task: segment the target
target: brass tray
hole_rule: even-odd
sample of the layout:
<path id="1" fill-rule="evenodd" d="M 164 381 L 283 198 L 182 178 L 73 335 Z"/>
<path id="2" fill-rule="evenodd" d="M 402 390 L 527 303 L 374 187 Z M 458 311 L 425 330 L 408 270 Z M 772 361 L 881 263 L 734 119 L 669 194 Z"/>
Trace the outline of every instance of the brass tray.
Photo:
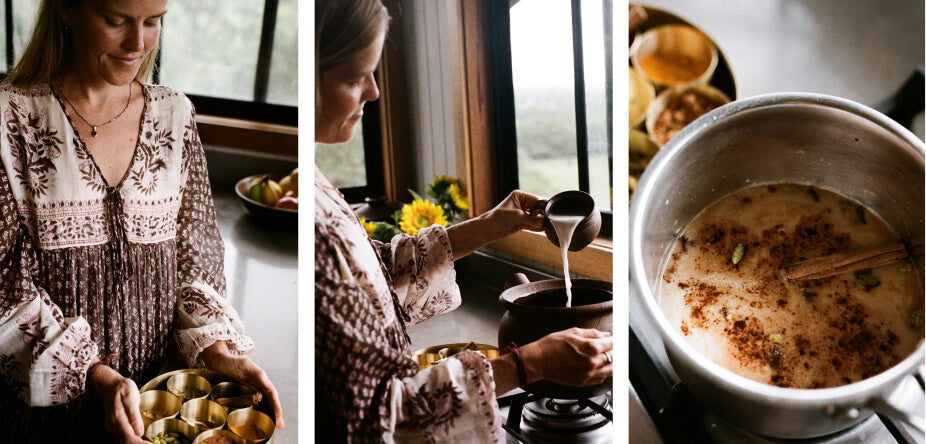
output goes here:
<path id="1" fill-rule="evenodd" d="M 181 369 L 164 373 L 157 376 L 146 383 L 139 389 L 140 393 L 151 390 L 167 390 L 167 380 L 172 376 L 183 373 L 189 373 L 201 376 L 208 380 L 214 386 L 222 382 L 234 382 L 253 390 L 260 392 L 258 388 L 248 383 L 244 382 L 220 372 L 206 369 Z M 252 408 L 268 415 L 275 424 L 275 415 L 268 399 L 264 396 L 261 401 Z M 275 433 L 263 442 L 269 444 L 273 443 Z M 227 425 L 221 429 L 227 430 Z"/>

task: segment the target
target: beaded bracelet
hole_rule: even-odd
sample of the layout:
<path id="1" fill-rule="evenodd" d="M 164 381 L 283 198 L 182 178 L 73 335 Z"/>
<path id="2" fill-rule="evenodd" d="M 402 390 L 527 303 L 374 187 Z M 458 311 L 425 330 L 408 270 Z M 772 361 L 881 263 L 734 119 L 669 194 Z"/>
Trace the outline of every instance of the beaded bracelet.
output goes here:
<path id="1" fill-rule="evenodd" d="M 95 370 L 101 365 L 111 366 L 112 362 L 118 358 L 118 354 L 110 354 L 103 357 L 95 363 L 91 364 L 87 371 L 86 376 L 86 384 L 89 388 L 90 385 L 91 377 Z"/>
<path id="2" fill-rule="evenodd" d="M 518 388 L 525 389 L 527 385 L 527 376 L 525 367 L 518 348 L 516 344 L 513 341 L 508 345 L 507 350 L 513 354 L 517 368 L 518 378 L 519 383 Z"/>

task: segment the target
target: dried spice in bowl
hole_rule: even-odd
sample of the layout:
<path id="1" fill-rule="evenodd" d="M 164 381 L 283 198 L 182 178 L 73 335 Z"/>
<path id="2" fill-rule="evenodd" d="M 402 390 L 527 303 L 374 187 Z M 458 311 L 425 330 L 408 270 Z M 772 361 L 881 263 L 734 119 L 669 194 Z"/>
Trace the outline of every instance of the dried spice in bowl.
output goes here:
<path id="1" fill-rule="evenodd" d="M 704 85 L 696 85 L 669 89 L 661 92 L 651 107 L 647 119 L 647 128 L 650 135 L 656 143 L 662 146 L 686 126 L 704 114 L 729 102 L 729 98 L 722 92 L 712 87 Z"/>

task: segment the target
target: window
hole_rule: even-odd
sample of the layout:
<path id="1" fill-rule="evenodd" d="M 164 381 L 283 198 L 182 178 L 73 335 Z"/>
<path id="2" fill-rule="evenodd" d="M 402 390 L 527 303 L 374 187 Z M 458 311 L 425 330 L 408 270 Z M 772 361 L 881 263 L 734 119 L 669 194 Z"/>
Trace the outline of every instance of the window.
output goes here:
<path id="1" fill-rule="evenodd" d="M 361 121 L 357 126 L 353 137 L 350 141 L 338 144 L 316 144 L 315 160 L 318 167 L 322 170 L 345 197 L 348 202 L 362 202 L 365 197 L 376 197 L 384 195 L 381 144 L 378 100 L 364 104 L 364 114 Z"/>
<path id="2" fill-rule="evenodd" d="M 298 79 L 297 72 L 297 0 L 201 0 L 169 2 L 169 11 L 162 22 L 161 49 L 154 81 L 180 89 L 193 101 L 198 113 L 283 124 L 296 126 L 297 120 Z M 31 34 L 38 2 L 34 0 L 7 0 L 2 11 L 7 30 L 3 48 L 9 65 L 17 60 Z"/>
<path id="3" fill-rule="evenodd" d="M 613 104 L 612 93 L 613 75 L 612 0 L 519 0 L 509 8 L 506 2 L 489 2 L 494 37 L 492 60 L 498 67 L 510 62 L 511 72 L 499 68 L 494 81 L 497 86 L 496 111 L 499 196 L 505 195 L 516 187 L 546 197 L 567 189 L 579 189 L 592 195 L 606 218 L 604 227 L 609 228 L 612 203 Z"/>

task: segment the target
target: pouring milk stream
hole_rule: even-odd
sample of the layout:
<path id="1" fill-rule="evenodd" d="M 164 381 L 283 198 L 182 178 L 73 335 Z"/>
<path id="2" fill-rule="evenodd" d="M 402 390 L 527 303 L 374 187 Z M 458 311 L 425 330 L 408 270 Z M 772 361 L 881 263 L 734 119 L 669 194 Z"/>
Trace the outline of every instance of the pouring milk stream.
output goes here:
<path id="1" fill-rule="evenodd" d="M 562 255 L 564 274 L 566 293 L 567 294 L 566 307 L 571 307 L 572 296 L 571 287 L 572 287 L 569 273 L 568 258 L 567 254 L 575 229 L 584 218 L 584 215 L 554 214 L 549 214 L 548 219 L 553 227 L 560 242 Z"/>
<path id="2" fill-rule="evenodd" d="M 535 203 L 530 212 L 540 211 L 544 212 L 545 230 L 548 238 L 561 249 L 564 273 L 564 281 L 567 298 L 565 307 L 572 307 L 572 285 L 570 277 L 567 252 L 570 250 L 577 251 L 588 245 L 598 234 L 601 227 L 601 218 L 593 199 L 590 195 L 581 191 L 573 190 L 561 192 L 549 199 L 542 199 Z"/>

